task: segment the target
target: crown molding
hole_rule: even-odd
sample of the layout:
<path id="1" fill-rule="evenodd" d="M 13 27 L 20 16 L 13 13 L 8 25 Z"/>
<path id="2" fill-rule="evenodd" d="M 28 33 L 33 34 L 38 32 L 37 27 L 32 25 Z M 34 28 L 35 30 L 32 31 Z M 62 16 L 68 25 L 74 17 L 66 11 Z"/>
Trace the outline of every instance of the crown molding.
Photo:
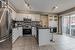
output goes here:
<path id="1" fill-rule="evenodd" d="M 46 15 L 50 14 L 57 15 L 57 13 L 52 13 L 46 12 L 34 11 L 29 11 L 21 10 L 17 10 L 17 13 L 29 14 L 35 14 Z"/>
<path id="2" fill-rule="evenodd" d="M 75 12 L 75 7 L 69 9 L 58 13 L 58 15 L 61 15 L 73 12 L 74 10 Z"/>

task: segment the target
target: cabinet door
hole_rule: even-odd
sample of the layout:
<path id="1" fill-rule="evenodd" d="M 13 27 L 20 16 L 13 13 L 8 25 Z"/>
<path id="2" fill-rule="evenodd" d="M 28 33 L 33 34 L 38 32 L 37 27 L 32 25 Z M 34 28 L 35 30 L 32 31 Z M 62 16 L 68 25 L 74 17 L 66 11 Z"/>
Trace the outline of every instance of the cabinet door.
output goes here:
<path id="1" fill-rule="evenodd" d="M 40 16 L 36 17 L 35 18 L 36 21 L 40 21 Z"/>
<path id="2" fill-rule="evenodd" d="M 41 16 L 41 22 L 43 27 L 47 27 L 48 25 L 48 17 L 46 16 Z"/>
<path id="3" fill-rule="evenodd" d="M 32 27 L 32 35 L 36 37 L 36 27 Z"/>
<path id="4" fill-rule="evenodd" d="M 23 17 L 19 16 L 19 18 L 17 15 L 16 20 L 19 21 L 23 21 Z"/>
<path id="5" fill-rule="evenodd" d="M 32 21 L 40 21 L 40 15 L 35 14 L 33 15 L 32 16 Z"/>
<path id="6" fill-rule="evenodd" d="M 32 17 L 32 21 L 35 21 L 35 17 L 33 15 Z"/>
<path id="7" fill-rule="evenodd" d="M 39 46 L 47 45 L 50 44 L 50 38 L 49 33 L 50 35 L 49 29 L 39 29 Z"/>
<path id="8" fill-rule="evenodd" d="M 14 43 L 18 36 L 17 37 L 18 30 L 17 32 L 17 28 L 14 28 L 12 31 L 12 43 Z"/>
<path id="9" fill-rule="evenodd" d="M 18 31 L 19 36 L 22 36 L 22 27 L 18 27 L 17 33 Z"/>

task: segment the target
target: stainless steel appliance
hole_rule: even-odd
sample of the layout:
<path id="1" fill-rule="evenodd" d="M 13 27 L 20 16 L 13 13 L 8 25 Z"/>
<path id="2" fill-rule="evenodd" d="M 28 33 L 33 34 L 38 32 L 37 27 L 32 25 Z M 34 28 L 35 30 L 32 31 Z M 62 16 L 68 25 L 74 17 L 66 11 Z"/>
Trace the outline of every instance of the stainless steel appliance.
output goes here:
<path id="1" fill-rule="evenodd" d="M 0 50 L 11 50 L 12 44 L 12 33 L 10 32 L 13 32 L 9 30 L 12 30 L 11 27 L 11 22 L 8 10 L 5 8 L 0 8 Z"/>
<path id="2" fill-rule="evenodd" d="M 31 23 L 31 19 L 26 19 L 24 18 L 23 30 L 23 35 L 31 35 L 32 33 L 32 28 Z"/>
<path id="3" fill-rule="evenodd" d="M 31 35 L 32 34 L 32 30 L 30 29 L 23 29 L 23 35 Z"/>

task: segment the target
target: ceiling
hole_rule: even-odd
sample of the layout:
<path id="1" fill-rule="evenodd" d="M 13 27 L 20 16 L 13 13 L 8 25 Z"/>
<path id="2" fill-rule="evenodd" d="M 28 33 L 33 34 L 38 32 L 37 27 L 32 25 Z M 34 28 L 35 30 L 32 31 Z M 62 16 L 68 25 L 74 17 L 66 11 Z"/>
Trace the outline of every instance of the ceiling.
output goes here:
<path id="1" fill-rule="evenodd" d="M 43 12 L 54 13 L 58 13 L 64 11 L 73 7 L 75 7 L 75 0 L 26 0 L 30 5 L 31 7 L 30 11 L 36 11 Z M 24 0 L 10 0 L 10 2 L 14 5 L 17 10 L 22 10 L 23 11 L 28 10 L 30 9 L 26 8 Z M 55 6 L 59 7 L 57 9 L 53 9 L 54 5 Z"/>

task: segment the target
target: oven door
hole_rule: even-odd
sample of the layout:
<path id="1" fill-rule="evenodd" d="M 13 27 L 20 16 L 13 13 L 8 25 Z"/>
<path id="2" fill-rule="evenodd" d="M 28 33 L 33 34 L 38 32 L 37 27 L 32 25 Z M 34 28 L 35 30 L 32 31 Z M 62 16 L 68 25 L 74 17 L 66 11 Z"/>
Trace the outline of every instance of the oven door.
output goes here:
<path id="1" fill-rule="evenodd" d="M 31 29 L 23 29 L 23 35 L 27 35 L 32 34 Z"/>

